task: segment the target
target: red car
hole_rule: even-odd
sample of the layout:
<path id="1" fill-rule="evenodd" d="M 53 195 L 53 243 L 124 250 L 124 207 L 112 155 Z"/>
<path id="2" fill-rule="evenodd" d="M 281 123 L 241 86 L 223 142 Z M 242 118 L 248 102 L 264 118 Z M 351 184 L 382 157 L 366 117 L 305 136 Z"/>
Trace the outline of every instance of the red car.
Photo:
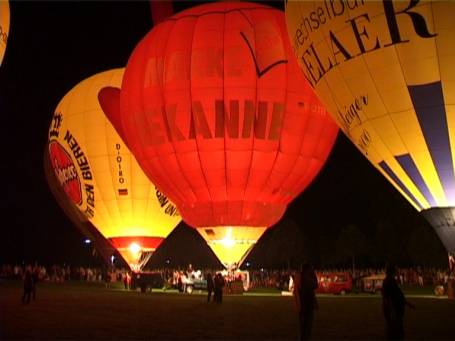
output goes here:
<path id="1" fill-rule="evenodd" d="M 318 286 L 317 293 L 332 294 L 339 294 L 343 295 L 352 291 L 353 281 L 352 283 L 352 278 L 349 273 L 327 273 L 329 274 L 321 273 L 317 273 L 318 282 Z"/>

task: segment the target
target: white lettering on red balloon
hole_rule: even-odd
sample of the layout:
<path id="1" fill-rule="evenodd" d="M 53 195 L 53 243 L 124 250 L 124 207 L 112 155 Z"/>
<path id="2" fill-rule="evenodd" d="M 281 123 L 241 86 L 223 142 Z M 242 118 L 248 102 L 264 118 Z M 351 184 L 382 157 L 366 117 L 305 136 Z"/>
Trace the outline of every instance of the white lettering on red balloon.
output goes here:
<path id="1" fill-rule="evenodd" d="M 64 147 L 57 139 L 60 137 L 60 130 L 63 120 L 63 116 L 60 112 L 55 112 L 52 121 L 51 127 L 49 131 L 49 149 L 50 157 L 54 171 L 60 183 L 67 194 L 81 209 L 88 218 L 93 218 L 95 213 L 95 196 L 92 172 L 87 158 L 76 138 L 72 135 L 70 131 L 66 130 L 63 140 L 66 144 Z M 83 200 L 82 191 L 85 193 L 85 200 Z M 71 158 L 68 148 L 72 155 Z"/>

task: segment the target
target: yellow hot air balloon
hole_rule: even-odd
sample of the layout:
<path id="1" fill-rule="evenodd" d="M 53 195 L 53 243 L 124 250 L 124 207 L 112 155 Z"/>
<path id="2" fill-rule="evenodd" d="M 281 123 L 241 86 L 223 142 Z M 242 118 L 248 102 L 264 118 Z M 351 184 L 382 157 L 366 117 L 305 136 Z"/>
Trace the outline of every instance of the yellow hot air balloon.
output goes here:
<path id="1" fill-rule="evenodd" d="M 50 189 L 56 200 L 64 212 L 73 224 L 85 238 L 88 238 L 93 244 L 96 250 L 106 264 L 111 264 L 111 257 L 115 251 L 111 243 L 105 238 L 101 234 L 89 221 L 88 219 L 67 196 L 56 175 L 51 163 L 49 156 L 49 151 L 46 146 L 44 153 L 43 163 L 45 176 Z"/>
<path id="2" fill-rule="evenodd" d="M 346 135 L 370 161 L 401 193 L 406 199 L 430 221 L 449 252 L 455 252 L 455 178 L 454 174 L 455 126 L 455 1 L 352 1 L 340 0 L 336 1 L 287 1 L 286 8 L 288 31 L 301 69 L 316 91 L 320 98 Z"/>
<path id="3" fill-rule="evenodd" d="M 0 0 L 0 65 L 1 65 L 5 52 L 6 49 L 9 30 L 10 22 L 10 17 L 9 2 L 6 0 Z"/>
<path id="4" fill-rule="evenodd" d="M 150 257 L 152 253 L 169 234 L 181 220 L 175 206 L 148 180 L 131 153 L 103 113 L 98 103 L 98 91 L 105 86 L 119 86 L 122 80 L 124 69 L 116 69 L 97 74 L 81 82 L 65 95 L 56 108 L 49 130 L 48 146 L 50 161 L 57 177 L 67 196 L 100 232 L 105 237 L 111 242 L 134 271 L 140 270 Z"/>

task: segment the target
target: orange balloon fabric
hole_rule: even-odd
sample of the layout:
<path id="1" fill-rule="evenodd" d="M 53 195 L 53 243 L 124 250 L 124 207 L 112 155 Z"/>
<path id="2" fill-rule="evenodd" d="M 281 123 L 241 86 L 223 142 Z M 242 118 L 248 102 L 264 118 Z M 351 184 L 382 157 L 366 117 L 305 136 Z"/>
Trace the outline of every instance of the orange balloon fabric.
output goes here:
<path id="1" fill-rule="evenodd" d="M 121 92 L 111 88 L 100 92 L 99 99 L 111 121 L 132 151 L 145 173 L 177 206 L 184 220 L 194 227 L 233 226 L 267 227 L 276 223 L 284 214 L 287 204 L 306 188 L 318 173 L 332 149 L 338 129 L 299 70 L 291 49 L 285 23 L 284 13 L 269 7 L 253 3 L 221 2 L 198 6 L 173 16 L 155 27 L 138 45 L 130 57 L 123 80 Z"/>

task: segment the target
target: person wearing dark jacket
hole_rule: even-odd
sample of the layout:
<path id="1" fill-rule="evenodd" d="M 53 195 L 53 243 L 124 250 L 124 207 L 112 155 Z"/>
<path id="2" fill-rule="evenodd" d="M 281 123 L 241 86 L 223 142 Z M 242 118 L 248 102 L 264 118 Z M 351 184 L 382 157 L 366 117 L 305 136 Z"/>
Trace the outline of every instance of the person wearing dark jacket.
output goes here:
<path id="1" fill-rule="evenodd" d="M 218 303 L 222 303 L 223 289 L 225 282 L 223 276 L 220 274 L 222 273 L 217 273 L 214 279 L 214 302 Z"/>
<path id="2" fill-rule="evenodd" d="M 207 276 L 207 289 L 208 293 L 207 298 L 207 302 L 210 302 L 211 300 L 212 293 L 214 289 L 214 281 L 211 273 L 208 273 Z"/>
<path id="3" fill-rule="evenodd" d="M 386 267 L 386 276 L 383 283 L 381 294 L 382 294 L 383 312 L 386 324 L 386 337 L 390 340 L 404 340 L 404 331 L 403 322 L 405 310 L 405 305 L 413 309 L 416 307 L 413 304 L 407 301 L 395 278 L 396 269 L 394 264 L 388 263 Z"/>
<path id="4" fill-rule="evenodd" d="M 28 267 L 25 272 L 24 277 L 23 288 L 22 303 L 26 304 L 30 303 L 30 301 L 33 289 L 34 284 L 33 282 L 33 278 L 32 271 L 30 267 Z"/>
<path id="5" fill-rule="evenodd" d="M 303 340 L 308 340 L 311 338 L 314 315 L 314 311 L 318 306 L 315 291 L 318 287 L 318 282 L 316 274 L 312 266 L 308 264 L 304 264 L 298 280 L 294 287 L 294 295 L 299 315 L 300 339 Z"/>
<path id="6" fill-rule="evenodd" d="M 35 264 L 35 266 L 32 271 L 32 284 L 33 282 L 32 289 L 32 299 L 35 300 L 36 298 L 36 294 L 37 286 L 39 279 L 39 277 L 40 269 L 37 264 Z"/>

